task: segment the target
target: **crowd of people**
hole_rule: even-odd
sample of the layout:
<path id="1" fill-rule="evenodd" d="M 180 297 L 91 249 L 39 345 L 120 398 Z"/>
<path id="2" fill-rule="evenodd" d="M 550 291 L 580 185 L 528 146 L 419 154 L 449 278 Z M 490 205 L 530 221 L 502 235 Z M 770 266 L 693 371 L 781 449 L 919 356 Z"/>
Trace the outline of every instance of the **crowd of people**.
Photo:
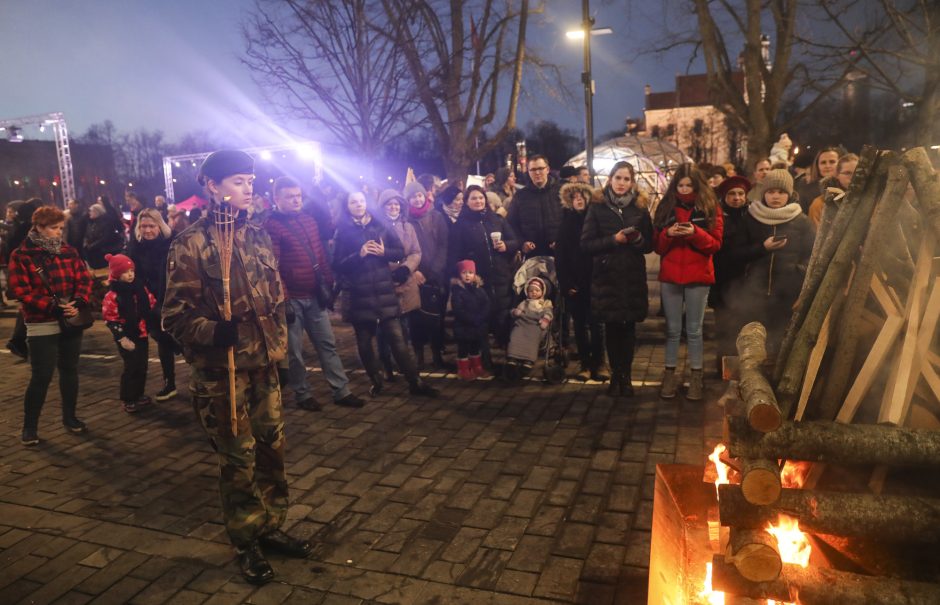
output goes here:
<path id="1" fill-rule="evenodd" d="M 150 205 L 128 191 L 125 212 L 104 195 L 86 209 L 72 199 L 66 211 L 31 200 L 8 203 L 0 239 L 7 295 L 20 303 L 17 323 L 7 348 L 29 361 L 32 375 L 24 396 L 23 445 L 38 445 L 39 418 L 53 374 L 58 369 L 64 427 L 77 434 L 87 429 L 77 415 L 80 343 L 91 311 L 100 311 L 124 365 L 118 393 L 124 412 L 135 413 L 153 402 L 145 392 L 150 338 L 156 342 L 164 383 L 155 400 L 176 397 L 175 356 L 182 354 L 191 368 L 191 396 L 196 416 L 219 456 L 223 514 L 246 580 L 262 584 L 274 575 L 260 548 L 306 557 L 311 546 L 280 531 L 287 505 L 281 390 L 292 390 L 296 407 L 317 412 L 303 353 L 305 335 L 312 343 L 335 405 L 358 408 L 366 401 L 354 392 L 336 347 L 331 310 L 352 326 L 371 397 L 379 397 L 400 374 L 414 397 L 438 397 L 438 390 L 422 377 L 423 370 L 453 371 L 467 382 L 499 372 L 509 382 L 527 375 L 538 361 L 549 330 L 573 331 L 578 380 L 606 382 L 609 397 L 633 397 L 632 368 L 637 325 L 650 313 L 646 257 L 654 251 L 660 258 L 661 309 L 665 316 L 665 368 L 659 395 L 666 400 L 677 396 L 683 381 L 678 370 L 682 330 L 687 336 L 688 400 L 701 400 L 704 388 L 703 327 L 706 305 L 715 309 L 719 356 L 733 353 L 733 339 L 744 322 L 758 320 L 767 326 L 771 353 L 782 336 L 811 254 L 824 189 L 848 186 L 858 158 L 826 147 L 796 181 L 787 166 L 759 160 L 747 179 L 729 166 L 679 165 L 664 195 L 654 205 L 637 184 L 633 165 L 618 161 L 597 189 L 587 168 L 564 167 L 557 176 L 541 154 L 528 158 L 524 185 L 509 168 L 487 175 L 483 186 L 447 183 L 425 174 L 402 189 L 338 191 L 325 188 L 306 198 L 298 181 L 283 176 L 274 182 L 271 208 L 254 192 L 253 159 L 243 152 L 226 150 L 209 155 L 198 173 L 211 204 L 202 217 L 181 213 L 160 195 Z M 532 262 L 548 272 L 518 276 Z M 453 364 L 445 346 L 456 344 Z"/>

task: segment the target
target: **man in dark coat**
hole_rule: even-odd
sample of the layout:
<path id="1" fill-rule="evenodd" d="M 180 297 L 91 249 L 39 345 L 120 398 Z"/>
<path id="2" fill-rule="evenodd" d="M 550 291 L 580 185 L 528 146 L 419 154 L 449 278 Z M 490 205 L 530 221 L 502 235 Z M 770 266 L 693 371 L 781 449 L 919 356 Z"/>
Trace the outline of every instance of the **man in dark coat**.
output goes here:
<path id="1" fill-rule="evenodd" d="M 549 163 L 543 155 L 533 155 L 528 162 L 529 183 L 515 195 L 506 219 L 523 242 L 521 251 L 527 256 L 554 255 L 555 240 L 557 236 L 562 215 L 562 208 L 559 195 L 559 182 L 549 174 Z"/>

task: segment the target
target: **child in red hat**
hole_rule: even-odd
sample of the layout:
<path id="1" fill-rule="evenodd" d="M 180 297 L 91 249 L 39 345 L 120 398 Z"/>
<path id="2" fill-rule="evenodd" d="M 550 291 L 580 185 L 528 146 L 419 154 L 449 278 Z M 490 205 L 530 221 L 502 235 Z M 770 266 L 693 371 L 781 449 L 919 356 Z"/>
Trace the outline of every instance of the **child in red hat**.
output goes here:
<path id="1" fill-rule="evenodd" d="M 476 273 L 476 267 L 473 260 L 462 260 L 456 264 L 459 277 L 451 280 L 451 303 L 454 314 L 454 333 L 458 351 L 458 375 L 461 379 L 470 381 L 480 377 L 485 377 L 489 375 L 482 365 L 481 348 L 487 336 L 490 311 L 490 303 L 489 296 L 483 288 L 483 281 Z"/>
<path id="2" fill-rule="evenodd" d="M 125 413 L 135 413 L 140 406 L 150 405 L 151 399 L 144 395 L 148 363 L 148 336 L 146 320 L 156 302 L 154 297 L 136 277 L 134 261 L 122 254 L 104 255 L 109 265 L 110 289 L 102 301 L 102 316 L 113 335 L 124 364 L 120 385 L 120 395 Z"/>

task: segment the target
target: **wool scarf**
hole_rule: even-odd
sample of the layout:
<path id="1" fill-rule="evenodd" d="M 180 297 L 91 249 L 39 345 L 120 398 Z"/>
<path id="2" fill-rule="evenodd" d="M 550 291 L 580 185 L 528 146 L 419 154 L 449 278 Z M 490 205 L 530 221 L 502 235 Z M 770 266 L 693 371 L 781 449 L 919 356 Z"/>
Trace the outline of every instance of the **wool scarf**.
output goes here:
<path id="1" fill-rule="evenodd" d="M 626 207 L 636 199 L 636 193 L 632 190 L 621 196 L 616 195 L 609 186 L 606 190 L 606 198 L 611 205 L 620 210 Z"/>
<path id="2" fill-rule="evenodd" d="M 60 255 L 63 242 L 61 238 L 47 237 L 42 235 L 34 228 L 28 232 L 28 237 L 31 242 L 46 252 L 53 255 Z"/>
<path id="3" fill-rule="evenodd" d="M 431 202 L 426 201 L 422 207 L 417 208 L 413 206 L 409 205 L 409 212 L 410 216 L 416 219 L 419 219 L 426 215 L 428 211 L 432 206 Z"/>
<path id="4" fill-rule="evenodd" d="M 760 199 L 751 203 L 748 207 L 748 211 L 755 219 L 764 224 L 769 225 L 777 225 L 790 222 L 802 213 L 802 207 L 797 203 L 789 203 L 781 208 L 774 209 L 770 208 Z"/>
<path id="5" fill-rule="evenodd" d="M 460 213 L 460 209 L 455 208 L 453 204 L 444 204 L 441 206 L 445 215 L 449 218 L 452 223 L 456 222 L 457 219 Z"/>

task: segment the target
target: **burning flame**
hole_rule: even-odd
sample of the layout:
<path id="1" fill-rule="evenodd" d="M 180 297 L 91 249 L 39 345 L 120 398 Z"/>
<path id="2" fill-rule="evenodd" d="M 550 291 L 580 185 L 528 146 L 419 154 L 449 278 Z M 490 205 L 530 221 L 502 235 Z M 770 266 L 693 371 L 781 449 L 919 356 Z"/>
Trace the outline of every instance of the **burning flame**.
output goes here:
<path id="1" fill-rule="evenodd" d="M 704 590 L 698 595 L 702 602 L 708 605 L 724 605 L 725 601 L 725 597 L 724 592 L 712 591 L 712 562 L 706 562 L 706 575 L 704 583 Z"/>
<path id="2" fill-rule="evenodd" d="M 781 485 L 785 488 L 801 489 L 804 485 L 807 477 L 812 467 L 812 463 L 806 462 L 802 462 L 786 461 L 781 471 Z"/>
<path id="3" fill-rule="evenodd" d="M 724 444 L 719 443 L 708 457 L 709 460 L 712 461 L 715 466 L 717 474 L 717 479 L 715 480 L 716 494 L 717 496 L 719 484 L 729 484 L 729 475 L 730 467 L 720 458 L 721 454 L 725 452 L 727 448 Z"/>
<path id="4" fill-rule="evenodd" d="M 779 552 L 784 563 L 797 564 L 804 568 L 808 567 L 811 553 L 811 547 L 805 533 L 800 530 L 798 520 L 782 514 L 778 516 L 778 525 L 768 525 L 767 531 L 777 539 Z M 772 600 L 768 600 L 767 605 L 794 605 L 790 603 L 785 603 Z"/>

